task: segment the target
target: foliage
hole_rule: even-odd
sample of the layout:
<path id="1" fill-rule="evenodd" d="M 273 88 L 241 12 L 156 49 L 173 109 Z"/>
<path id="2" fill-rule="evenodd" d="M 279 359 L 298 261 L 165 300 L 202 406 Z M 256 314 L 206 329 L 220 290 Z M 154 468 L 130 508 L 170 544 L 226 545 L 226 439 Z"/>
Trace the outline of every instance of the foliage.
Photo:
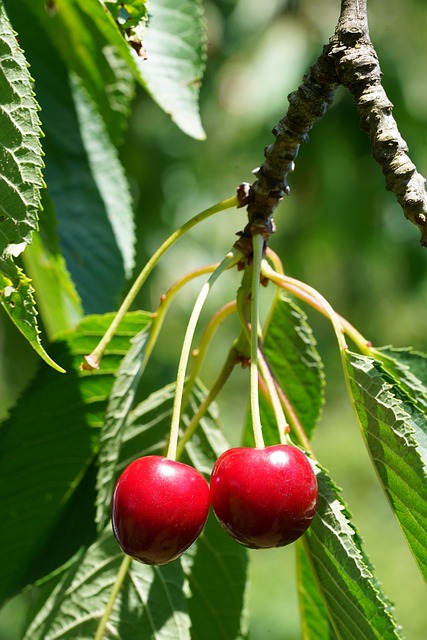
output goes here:
<path id="1" fill-rule="evenodd" d="M 130 301 L 150 310 L 154 306 L 147 291 L 125 298 L 129 282 L 164 226 L 178 227 L 198 189 L 191 181 L 182 204 L 178 204 L 191 164 L 195 175 L 209 175 L 206 199 L 238 185 L 226 168 L 231 141 L 250 135 L 262 150 L 255 114 L 245 112 L 221 128 L 220 106 L 201 94 L 210 130 L 218 136 L 218 152 L 202 159 L 196 141 L 206 137 L 199 113 L 200 86 L 208 55 L 207 86 L 212 72 L 227 78 L 221 99 L 230 105 L 240 90 L 250 92 L 248 70 L 259 65 L 258 32 L 243 40 L 250 21 L 241 2 L 223 29 L 238 32 L 247 48 L 239 53 L 231 38 L 224 37 L 222 51 L 214 55 L 214 26 L 230 12 L 229 2 L 207 3 L 207 25 L 200 0 L 129 1 L 97 0 L 0 0 L 0 302 L 6 314 L 40 358 L 35 375 L 19 387 L 21 394 L 0 427 L 0 501 L 3 516 L 0 528 L 1 604 L 22 600 L 28 610 L 21 627 L 24 638 L 129 638 L 137 634 L 152 638 L 232 639 L 247 637 L 250 623 L 249 574 L 253 555 L 224 534 L 212 514 L 200 538 L 187 553 L 170 565 L 150 567 L 124 557 L 113 536 L 109 519 L 111 495 L 118 475 L 135 456 L 166 452 L 177 386 L 154 346 L 171 325 L 168 350 L 173 354 L 184 321 L 178 305 L 172 326 L 166 315 L 178 292 L 189 315 L 184 286 L 215 267 L 200 267 L 232 243 L 239 212 L 228 213 L 225 222 L 208 223 L 207 218 L 238 203 L 234 196 L 180 227 L 162 253 L 200 221 L 191 253 L 186 249 L 149 266 L 158 268 L 151 281 L 155 293 L 168 288 L 155 311 L 130 310 Z M 266 297 L 259 366 L 263 436 L 267 444 L 286 439 L 284 423 L 290 425 L 290 438 L 315 460 L 319 489 L 319 510 L 305 536 L 295 544 L 296 576 L 303 638 L 401 638 L 403 633 L 334 476 L 316 457 L 319 420 L 329 404 L 325 385 L 331 357 L 323 354 L 324 327 L 313 313 L 319 311 L 331 321 L 334 331 L 324 341 L 337 340 L 342 375 L 368 452 L 382 488 L 422 575 L 427 578 L 427 356 L 418 348 L 374 347 L 313 288 L 283 273 L 279 257 L 270 253 L 260 265 L 263 283 L 276 292 Z M 327 186 L 336 180 L 339 200 L 353 179 L 362 204 L 343 202 L 329 231 L 300 216 L 290 200 L 287 228 L 291 269 L 303 278 L 328 287 L 335 306 L 350 316 L 354 296 L 363 298 L 353 323 L 373 309 L 373 333 L 386 343 L 395 328 L 376 320 L 369 278 L 390 294 L 396 266 L 386 248 L 381 255 L 391 265 L 381 271 L 377 248 L 384 240 L 367 238 L 363 265 L 358 252 L 374 222 L 362 203 L 372 201 L 372 192 L 341 167 L 349 162 L 343 138 L 325 163 L 327 141 L 335 124 L 328 113 L 323 134 L 313 132 L 312 168 L 303 156 L 295 177 L 296 200 L 318 199 L 318 217 L 325 215 Z M 245 267 L 236 303 L 225 306 L 230 290 L 217 286 L 211 298 L 220 309 L 200 339 L 183 397 L 179 454 L 208 478 L 215 460 L 230 445 L 214 400 L 236 364 L 247 364 L 249 353 L 247 318 L 254 266 L 244 253 L 226 263 Z M 421 290 L 418 250 L 389 223 L 384 236 L 407 250 L 408 270 Z M 230 315 L 238 319 L 224 370 L 219 365 L 227 335 L 215 355 L 208 348 Z M 258 9 L 258 27 L 270 25 L 276 53 L 283 44 L 275 21 Z M 270 128 L 279 112 L 262 102 L 263 125 Z M 198 377 L 202 369 L 220 376 L 206 387 Z M 343 242 L 342 268 L 337 269 L 332 248 Z M 145 196 L 147 228 L 134 210 Z M 158 201 L 164 194 L 172 212 L 166 222 Z M 254 442 L 249 418 L 242 437 L 247 446 Z M 169 168 L 162 182 L 154 179 L 160 162 Z M 145 110 L 140 127 L 132 123 L 139 108 Z M 95 353 L 102 359 L 99 370 L 88 355 Z M 395 309 L 403 310 L 403 299 L 396 293 Z M 136 148 L 142 130 L 147 149 Z M 25 369 L 32 356 L 27 353 L 18 366 Z M 405 330 L 396 327 L 396 340 L 405 339 Z M 343 206 L 354 212 L 343 222 Z M 316 179 L 326 185 L 316 192 Z M 170 116 L 170 123 L 153 104 Z M 176 145 L 183 149 L 178 163 Z M 350 293 L 344 287 L 345 270 Z"/>

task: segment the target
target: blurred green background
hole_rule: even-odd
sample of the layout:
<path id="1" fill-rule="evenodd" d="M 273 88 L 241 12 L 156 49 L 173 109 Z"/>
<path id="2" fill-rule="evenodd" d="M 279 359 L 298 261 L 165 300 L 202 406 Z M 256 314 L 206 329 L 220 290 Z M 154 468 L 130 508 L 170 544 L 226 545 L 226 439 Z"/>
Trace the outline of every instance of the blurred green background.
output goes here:
<path id="1" fill-rule="evenodd" d="M 182 134 L 143 92 L 139 91 L 121 154 L 134 197 L 138 236 L 136 272 L 168 233 L 198 211 L 234 193 L 237 183 L 253 180 L 251 171 L 263 161 L 263 148 L 272 141 L 271 129 L 287 110 L 286 94 L 295 89 L 333 31 L 339 11 L 339 0 L 239 0 L 205 1 L 209 37 L 207 69 L 201 93 L 201 113 L 208 140 L 195 141 Z M 418 230 L 406 221 L 393 195 L 386 192 L 381 171 L 373 161 L 366 136 L 360 130 L 354 102 L 344 90 L 339 90 L 330 110 L 311 132 L 309 144 L 302 146 L 290 183 L 292 192 L 275 212 L 277 231 L 270 246 L 282 257 L 287 273 L 312 284 L 375 345 L 409 346 L 427 352 L 426 311 L 427 289 L 427 250 L 420 247 Z M 342 490 L 386 593 L 395 604 L 395 613 L 409 640 L 423 640 L 426 636 L 425 586 L 379 486 L 363 446 L 341 376 L 340 362 L 331 328 L 326 321 L 307 310 L 327 372 L 327 400 L 314 443 L 316 454 Z M 379 0 L 369 3 L 370 33 L 380 58 L 386 90 L 395 107 L 394 114 L 420 173 L 427 175 L 427 14 L 425 0 Z M 271 551 L 253 552 L 250 629 L 250 640 L 300 639 L 293 547 Z M 245 225 L 245 210 L 219 214 L 192 232 L 166 256 L 139 297 L 138 306 L 154 310 L 162 293 L 180 274 L 192 268 L 221 259 L 235 241 L 235 233 Z M 183 335 L 198 284 L 188 286 L 175 302 L 141 387 L 143 395 L 174 379 Z M 3 417 L 36 367 L 36 357 L 2 314 L 0 318 L 0 413 Z M 218 399 L 225 431 L 233 444 L 238 444 L 246 412 L 247 371 L 237 371 Z M 202 375 L 207 384 L 214 378 L 237 331 L 232 320 L 221 328 Z M 0 614 L 0 640 L 17 640 L 20 636 L 20 619 L 25 611 L 26 601 L 19 598 Z M 203 316 L 234 297 L 239 276 L 228 273 L 213 292 Z"/>

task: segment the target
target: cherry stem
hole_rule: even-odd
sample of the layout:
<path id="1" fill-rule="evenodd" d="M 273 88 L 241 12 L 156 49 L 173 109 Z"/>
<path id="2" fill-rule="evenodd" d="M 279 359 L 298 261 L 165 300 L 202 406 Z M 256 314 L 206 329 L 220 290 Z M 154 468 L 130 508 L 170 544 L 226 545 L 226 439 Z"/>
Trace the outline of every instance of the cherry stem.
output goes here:
<path id="1" fill-rule="evenodd" d="M 192 389 L 198 376 L 204 361 L 206 353 L 215 333 L 219 327 L 230 314 L 236 311 L 236 301 L 232 301 L 221 307 L 213 316 L 206 327 L 206 328 L 197 347 L 193 352 L 193 364 L 190 375 L 187 380 L 184 391 L 182 404 L 185 406 L 187 402 Z"/>
<path id="2" fill-rule="evenodd" d="M 276 389 L 282 406 L 284 411 L 287 416 L 293 432 L 297 439 L 300 445 L 314 457 L 314 453 L 311 444 L 299 419 L 292 405 L 281 386 L 276 381 Z"/>
<path id="3" fill-rule="evenodd" d="M 284 444 L 290 444 L 289 435 L 289 425 L 285 415 L 277 389 L 275 380 L 266 360 L 261 350 L 258 350 L 258 361 L 260 373 L 264 381 L 271 405 L 276 420 L 280 441 Z"/>
<path id="4" fill-rule="evenodd" d="M 297 438 L 300 445 L 314 457 L 313 451 L 304 429 L 283 389 L 270 370 L 262 349 L 258 349 L 260 364 L 262 391 L 274 412 L 279 428 L 279 437 L 283 440 L 283 428 L 287 437 L 287 431 L 286 427 L 289 421 L 293 432 Z M 241 323 L 243 335 L 250 341 L 250 333 L 245 312 L 245 297 L 247 293 L 244 282 L 237 295 L 237 307 L 238 313 Z M 282 266 L 280 260 L 276 254 L 272 254 L 276 257 L 275 267 L 277 265 L 280 274 L 282 271 Z M 268 388 L 271 383 L 265 382 L 269 378 L 273 381 L 275 388 L 275 392 Z M 281 407 L 280 410 L 277 405 L 277 400 L 272 400 L 274 396 L 278 396 Z M 271 250 L 267 249 L 269 257 L 271 257 Z M 289 437 L 284 438 L 289 442 Z M 280 291 L 279 285 L 276 291 Z M 273 301 L 272 309 L 275 306 Z"/>
<path id="5" fill-rule="evenodd" d="M 238 206 L 238 199 L 236 194 L 230 198 L 224 200 L 201 212 L 188 221 L 168 237 L 164 243 L 158 248 L 143 268 L 131 287 L 128 293 L 122 303 L 109 327 L 100 341 L 93 351 L 89 355 L 84 358 L 81 368 L 91 370 L 98 369 L 105 350 L 115 334 L 121 322 L 135 300 L 137 295 L 151 272 L 161 258 L 171 246 L 193 227 L 213 215 L 221 211 Z"/>
<path id="6" fill-rule="evenodd" d="M 250 347 L 251 362 L 250 363 L 250 401 L 253 433 L 256 448 L 262 448 L 265 446 L 263 437 L 259 406 L 258 371 L 258 341 L 259 307 L 260 272 L 264 242 L 262 234 L 254 234 L 252 239 L 253 247 L 252 282 L 251 289 L 251 324 Z"/>
<path id="7" fill-rule="evenodd" d="M 125 578 L 129 570 L 132 559 L 129 555 L 125 555 L 122 561 L 110 594 L 106 607 L 98 625 L 94 640 L 103 640 L 107 625 L 112 612 L 113 607 L 117 597 L 122 587 Z"/>
<path id="8" fill-rule="evenodd" d="M 345 352 L 348 348 L 344 335 L 345 330 L 340 318 L 325 298 L 314 288 L 298 280 L 277 272 L 272 269 L 266 260 L 263 260 L 261 266 L 261 274 L 265 277 L 273 282 L 277 285 L 294 294 L 295 296 L 311 305 L 314 308 L 330 319 L 334 330 L 341 353 Z"/>
<path id="9" fill-rule="evenodd" d="M 232 372 L 235 366 L 239 361 L 238 354 L 235 348 L 232 348 L 229 353 L 225 363 L 218 377 L 194 415 L 192 417 L 179 441 L 176 454 L 177 459 L 180 458 L 184 450 L 185 446 L 194 434 L 201 420 L 206 413 L 210 405 L 215 399 L 225 384 Z"/>
<path id="10" fill-rule="evenodd" d="M 241 260 L 243 254 L 238 250 L 233 248 L 222 261 L 211 275 L 209 279 L 203 286 L 199 294 L 190 317 L 184 339 L 177 373 L 175 394 L 172 412 L 170 438 L 167 453 L 167 457 L 172 460 L 176 458 L 183 393 L 185 382 L 186 371 L 191 350 L 191 346 L 198 320 L 202 309 L 211 288 L 219 276 L 227 269 L 231 267 Z"/>
<path id="11" fill-rule="evenodd" d="M 349 321 L 333 310 L 329 304 L 321 294 L 307 284 L 284 275 L 282 265 L 279 257 L 269 248 L 267 252 L 269 258 L 272 262 L 278 275 L 286 279 L 287 285 L 282 287 L 303 301 L 307 303 L 326 317 L 331 318 L 331 311 L 341 325 L 340 333 L 345 333 L 353 342 L 363 354 L 370 355 L 372 346 L 370 341 L 367 340 Z M 277 282 L 274 283 L 282 286 Z M 316 297 L 312 297 L 314 293 Z"/>
<path id="12" fill-rule="evenodd" d="M 187 283 L 196 278 L 213 272 L 218 265 L 209 265 L 193 270 L 175 282 L 162 297 L 160 304 L 157 310 L 153 315 L 153 322 L 147 343 L 145 349 L 144 356 L 144 360 L 142 364 L 142 369 L 144 369 L 150 357 L 157 340 L 159 334 L 163 325 L 164 320 L 169 309 L 174 299 L 179 292 Z"/>

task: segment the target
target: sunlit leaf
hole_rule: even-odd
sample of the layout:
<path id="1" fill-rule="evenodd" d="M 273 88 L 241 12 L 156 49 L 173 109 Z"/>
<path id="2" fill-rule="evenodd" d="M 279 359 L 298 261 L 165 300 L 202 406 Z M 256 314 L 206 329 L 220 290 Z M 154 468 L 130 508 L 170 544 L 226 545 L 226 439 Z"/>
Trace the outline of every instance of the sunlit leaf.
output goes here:
<path id="1" fill-rule="evenodd" d="M 17 327 L 42 359 L 57 371 L 64 372 L 64 368 L 55 362 L 42 346 L 40 336 L 40 331 L 38 326 L 34 295 L 34 290 L 29 279 L 19 267 L 15 263 L 11 257 L 7 258 L 0 258 L 0 304 Z"/>
<path id="2" fill-rule="evenodd" d="M 317 513 L 304 538 L 305 546 L 311 567 L 337 637 L 346 640 L 359 640 L 363 638 L 394 639 L 401 637 L 399 630 L 393 618 L 391 606 L 374 576 L 373 569 L 363 550 L 360 538 L 351 522 L 351 518 L 340 498 L 337 489 L 324 471 L 319 470 L 317 475 L 319 487 L 319 501 Z M 312 590 L 311 577 L 307 589 L 318 600 Z M 324 638 L 327 628 L 323 618 Z M 315 608 L 319 614 L 319 605 L 317 601 Z M 314 608 L 310 607 L 309 612 Z"/>
<path id="3" fill-rule="evenodd" d="M 144 32 L 143 44 L 146 54 L 146 59 L 139 58 L 138 63 L 142 78 L 150 94 L 165 112 L 170 114 L 174 122 L 186 133 L 194 138 L 205 139 L 205 134 L 200 120 L 198 100 L 201 81 L 205 66 L 205 25 L 201 0 L 157 0 L 147 3 L 149 19 Z"/>
<path id="4" fill-rule="evenodd" d="M 59 637 L 66 639 L 93 640 L 101 618 L 106 607 L 119 570 L 125 557 L 114 538 L 110 526 L 88 550 L 77 555 L 73 564 L 47 601 L 23 637 L 28 640 L 52 640 Z M 148 566 L 132 560 L 121 589 L 113 606 L 106 630 L 109 636 L 126 640 L 130 638 L 145 637 L 155 640 L 190 639 L 190 623 L 186 608 L 185 594 L 188 588 L 179 561 L 159 567 Z"/>
<path id="5" fill-rule="evenodd" d="M 383 367 L 404 390 L 416 404 L 419 404 L 424 411 L 427 409 L 427 356 L 420 352 L 409 349 L 400 349 L 389 347 L 374 350 L 375 357 L 381 360 Z"/>
<path id="6" fill-rule="evenodd" d="M 5 250 L 11 245 L 30 244 L 33 231 L 37 228 L 40 192 L 43 183 L 41 170 L 43 166 L 40 138 L 41 134 L 38 107 L 33 94 L 32 83 L 26 60 L 15 36 L 2 2 L 0 8 L 0 229 L 0 256 L 4 255 Z"/>
<path id="7" fill-rule="evenodd" d="M 385 371 L 381 363 L 371 358 L 348 352 L 347 357 L 348 372 L 355 406 L 366 444 L 386 494 L 405 534 L 412 551 L 424 576 L 427 577 L 427 415 L 412 399 L 413 383 L 410 382 L 410 395 L 406 394 L 400 381 L 402 376 L 395 380 Z M 401 370 L 395 369 L 395 373 Z"/>
<path id="8" fill-rule="evenodd" d="M 119 0 L 105 0 L 105 5 L 109 10 L 113 17 L 118 23 L 122 29 L 130 29 L 139 25 L 143 21 L 147 20 L 147 13 L 146 0 L 128 0 L 123 2 Z"/>

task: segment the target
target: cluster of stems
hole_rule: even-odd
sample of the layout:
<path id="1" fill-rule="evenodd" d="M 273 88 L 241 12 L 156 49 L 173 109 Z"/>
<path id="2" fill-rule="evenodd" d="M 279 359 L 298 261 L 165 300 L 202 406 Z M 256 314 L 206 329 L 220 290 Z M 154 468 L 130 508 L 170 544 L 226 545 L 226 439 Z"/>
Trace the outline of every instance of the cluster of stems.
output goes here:
<path id="1" fill-rule="evenodd" d="M 274 252 L 266 247 L 266 237 L 268 233 L 262 223 L 252 225 L 251 252 L 243 251 L 240 239 L 219 264 L 200 267 L 186 274 L 174 283 L 163 296 L 153 319 L 144 354 L 143 370 L 147 364 L 160 333 L 165 317 L 175 297 L 187 283 L 198 277 L 210 274 L 200 291 L 190 317 L 184 339 L 178 367 L 169 441 L 166 456 L 172 460 L 181 457 L 186 444 L 194 434 L 200 422 L 238 364 L 249 365 L 250 406 L 255 447 L 262 448 L 264 444 L 259 403 L 259 393 L 264 394 L 275 417 L 280 443 L 290 443 L 290 431 L 301 446 L 312 453 L 310 443 L 292 405 L 268 364 L 262 349 L 262 331 L 259 318 L 260 283 L 270 282 L 276 286 L 276 293 L 283 289 L 318 311 L 331 321 L 341 355 L 344 356 L 347 347 L 345 335 L 349 337 L 363 354 L 372 354 L 371 345 L 350 323 L 335 312 L 321 294 L 305 283 L 285 275 L 280 259 Z M 220 373 L 184 430 L 181 430 L 182 416 L 198 378 L 205 356 L 219 326 L 231 313 L 236 313 L 240 321 L 241 332 L 231 347 Z M 194 217 L 168 238 L 153 255 L 136 280 L 109 328 L 93 352 L 85 358 L 82 369 L 98 368 L 102 355 L 142 285 L 163 254 L 183 235 L 197 223 L 218 212 L 238 205 L 240 200 L 236 197 L 227 199 Z M 243 277 L 235 300 L 226 304 L 215 313 L 205 329 L 198 346 L 193 352 L 193 365 L 187 377 L 195 332 L 203 306 L 213 285 L 224 271 L 238 265 L 243 271 Z M 277 301 L 277 294 L 272 304 Z"/>

